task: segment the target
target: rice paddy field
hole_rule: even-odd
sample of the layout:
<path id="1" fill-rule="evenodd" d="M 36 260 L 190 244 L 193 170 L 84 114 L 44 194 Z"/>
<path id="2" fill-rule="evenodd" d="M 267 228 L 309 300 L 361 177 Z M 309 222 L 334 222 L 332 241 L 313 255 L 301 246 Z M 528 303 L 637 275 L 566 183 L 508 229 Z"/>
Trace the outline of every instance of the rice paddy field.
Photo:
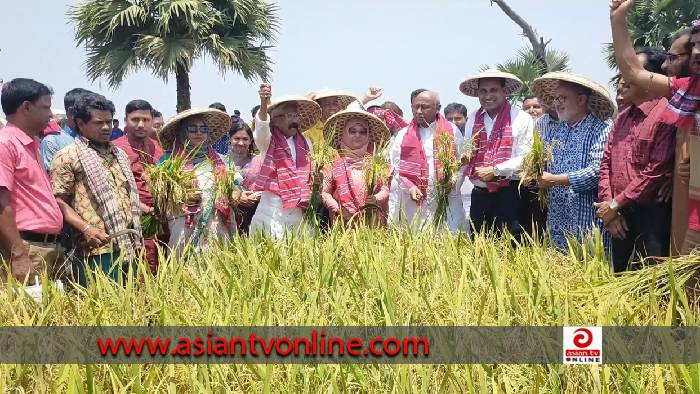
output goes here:
<path id="1" fill-rule="evenodd" d="M 53 290 L 46 293 L 42 304 L 10 292 L 0 293 L 0 325 L 56 326 L 63 325 L 154 325 L 239 326 L 256 325 L 309 326 L 380 325 L 499 326 L 633 325 L 638 326 L 697 326 L 698 309 L 684 292 L 682 284 L 700 264 L 700 256 L 692 256 L 613 277 L 595 238 L 563 254 L 533 242 L 514 248 L 510 238 L 451 236 L 426 231 L 416 235 L 364 229 L 345 231 L 338 228 L 321 237 L 292 237 L 278 244 L 261 237 L 242 238 L 181 261 L 167 260 L 156 278 L 147 276 L 142 283 L 115 284 L 100 274 L 88 288 L 60 294 Z M 140 393 L 153 392 L 184 393 L 206 392 L 321 393 L 353 392 L 370 393 L 455 392 L 479 393 L 678 393 L 700 392 L 700 365 L 613 365 L 591 366 L 535 365 L 149 365 L 0 365 L 0 392 Z"/>

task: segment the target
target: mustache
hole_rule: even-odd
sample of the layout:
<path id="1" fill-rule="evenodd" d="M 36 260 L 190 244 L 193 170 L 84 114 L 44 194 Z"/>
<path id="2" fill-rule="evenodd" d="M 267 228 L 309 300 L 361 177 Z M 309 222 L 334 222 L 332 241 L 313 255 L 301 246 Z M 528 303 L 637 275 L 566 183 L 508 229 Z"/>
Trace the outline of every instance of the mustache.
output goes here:
<path id="1" fill-rule="evenodd" d="M 297 122 L 293 122 L 288 124 L 288 129 L 299 129 L 300 127 L 299 123 Z"/>

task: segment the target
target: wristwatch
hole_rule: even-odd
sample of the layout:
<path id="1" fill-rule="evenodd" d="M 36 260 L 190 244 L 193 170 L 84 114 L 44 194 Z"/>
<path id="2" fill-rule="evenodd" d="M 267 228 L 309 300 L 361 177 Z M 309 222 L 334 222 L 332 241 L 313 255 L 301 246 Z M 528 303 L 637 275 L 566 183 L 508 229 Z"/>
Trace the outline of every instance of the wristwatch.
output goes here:
<path id="1" fill-rule="evenodd" d="M 497 166 L 494 166 L 494 168 L 493 172 L 495 177 L 499 177 L 501 176 L 501 172 Z"/>
<path id="2" fill-rule="evenodd" d="M 613 210 L 617 210 L 617 209 L 619 205 L 615 199 L 612 199 L 610 203 L 609 204 L 609 208 Z"/>

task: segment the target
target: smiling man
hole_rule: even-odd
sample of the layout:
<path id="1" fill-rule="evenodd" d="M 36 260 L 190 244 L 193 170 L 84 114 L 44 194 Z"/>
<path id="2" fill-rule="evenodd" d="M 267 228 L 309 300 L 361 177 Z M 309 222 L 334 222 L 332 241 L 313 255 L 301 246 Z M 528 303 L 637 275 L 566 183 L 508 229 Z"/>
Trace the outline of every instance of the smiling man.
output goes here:
<path id="1" fill-rule="evenodd" d="M 93 93 L 80 96 L 75 106 L 75 121 L 78 134 L 74 143 L 59 151 L 52 162 L 51 174 L 53 190 L 65 219 L 73 231 L 72 239 L 76 241 L 76 256 L 85 259 L 90 270 L 100 269 L 113 279 L 118 281 L 123 268 L 114 264 L 119 255 L 128 263 L 135 262 L 142 246 L 142 239 L 140 235 L 140 222 L 141 210 L 139 204 L 138 189 L 132 173 L 128 156 L 110 142 L 114 105 L 103 96 Z M 78 283 L 86 285 L 85 268 L 82 263 L 77 263 L 74 271 Z M 139 235 L 127 234 L 115 236 L 129 229 L 137 230 Z"/>
<path id="2" fill-rule="evenodd" d="M 532 143 L 534 123 L 531 116 L 508 102 L 507 97 L 521 89 L 522 83 L 515 75 L 494 70 L 488 70 L 465 79 L 460 86 L 460 91 L 465 95 L 478 98 L 481 106 L 469 119 L 465 129 L 465 141 L 473 140 L 473 153 L 466 174 L 473 184 L 470 217 L 477 232 L 491 227 L 498 232 L 505 228 L 512 234 L 518 236 L 524 231 L 520 222 L 521 207 L 518 189 L 519 181 L 518 175 L 525 155 L 530 151 Z"/>

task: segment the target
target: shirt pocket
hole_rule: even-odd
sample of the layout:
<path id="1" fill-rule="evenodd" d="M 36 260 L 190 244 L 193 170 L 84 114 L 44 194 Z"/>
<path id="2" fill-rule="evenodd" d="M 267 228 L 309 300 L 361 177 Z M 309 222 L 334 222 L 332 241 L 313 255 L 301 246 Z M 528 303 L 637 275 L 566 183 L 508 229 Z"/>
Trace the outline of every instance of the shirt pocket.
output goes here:
<path id="1" fill-rule="evenodd" d="M 636 167 L 642 167 L 649 163 L 649 159 L 652 140 L 637 138 L 632 142 L 630 162 Z"/>

